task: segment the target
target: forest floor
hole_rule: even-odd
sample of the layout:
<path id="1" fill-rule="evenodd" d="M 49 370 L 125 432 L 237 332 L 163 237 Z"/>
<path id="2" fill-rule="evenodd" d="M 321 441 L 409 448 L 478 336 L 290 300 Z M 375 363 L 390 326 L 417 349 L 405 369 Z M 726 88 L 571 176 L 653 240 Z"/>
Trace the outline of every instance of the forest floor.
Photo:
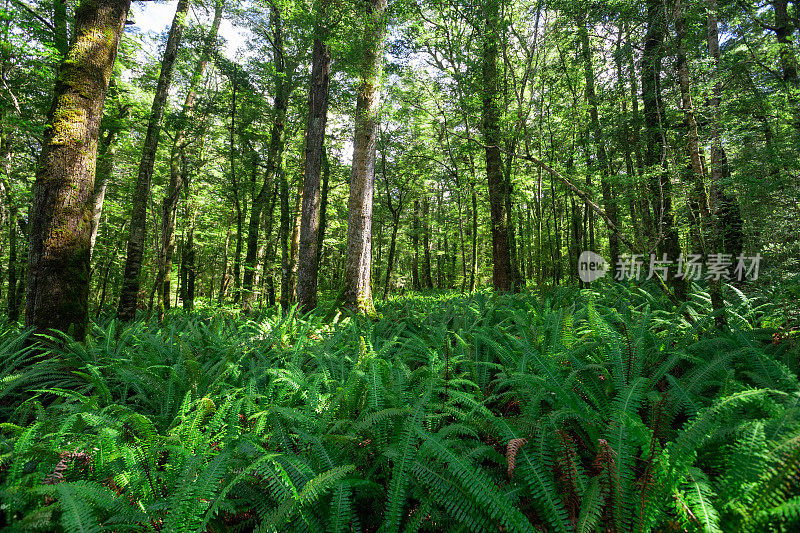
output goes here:
<path id="1" fill-rule="evenodd" d="M 800 524 L 800 347 L 783 323 L 785 310 L 733 290 L 729 295 L 728 330 L 715 330 L 707 295 L 698 291 L 683 309 L 674 309 L 657 289 L 608 284 L 588 290 L 556 289 L 516 295 L 415 294 L 380 302 L 378 321 L 343 316 L 328 322 L 323 312 L 305 317 L 270 310 L 248 320 L 232 312 L 204 308 L 191 316 L 175 310 L 162 321 L 94 324 L 86 344 L 65 341 L 60 348 L 35 356 L 24 347 L 25 333 L 7 326 L 0 336 L 0 525 L 3 531 L 615 531 L 796 531 Z"/>

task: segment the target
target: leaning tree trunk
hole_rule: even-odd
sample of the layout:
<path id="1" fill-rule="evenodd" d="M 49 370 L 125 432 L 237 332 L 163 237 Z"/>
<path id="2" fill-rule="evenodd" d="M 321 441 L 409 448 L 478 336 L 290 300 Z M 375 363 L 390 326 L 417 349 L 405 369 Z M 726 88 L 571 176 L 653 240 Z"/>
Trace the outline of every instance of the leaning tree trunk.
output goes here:
<path id="1" fill-rule="evenodd" d="M 509 241 L 507 204 L 508 184 L 502 173 L 501 151 L 500 108 L 497 100 L 499 93 L 499 75 L 497 65 L 500 18 L 500 0 L 487 0 L 484 4 L 485 24 L 482 65 L 483 119 L 483 134 L 485 146 L 486 169 L 489 193 L 491 222 L 493 267 L 493 285 L 496 290 L 507 291 L 512 290 L 513 278 Z"/>
<path id="2" fill-rule="evenodd" d="M 129 0 L 84 0 L 75 12 L 75 37 L 57 78 L 52 105 L 50 109 L 33 191 L 33 201 L 29 214 L 31 222 L 26 310 L 26 327 L 31 327 L 39 334 L 52 330 L 70 331 L 75 339 L 84 339 L 88 320 L 88 305 L 91 228 L 92 204 L 98 136 L 105 97 L 130 4 Z"/>
<path id="3" fill-rule="evenodd" d="M 145 245 L 147 206 L 150 196 L 151 182 L 160 133 L 162 120 L 172 76 L 173 69 L 189 7 L 189 0 L 179 0 L 175 16 L 170 29 L 166 47 L 162 61 L 160 74 L 152 106 L 134 193 L 130 232 L 127 249 L 127 256 L 118 311 L 119 319 L 130 320 L 135 316 L 141 280 L 140 277 Z"/>
<path id="4" fill-rule="evenodd" d="M 348 206 L 348 229 L 345 268 L 345 287 L 342 297 L 345 306 L 355 312 L 363 313 L 371 317 L 376 316 L 371 289 L 371 248 L 375 160 L 378 119 L 378 93 L 381 75 L 386 23 L 387 0 L 368 0 L 361 73 L 362 77 L 358 93 L 355 122 L 353 161 L 350 182 L 350 194 Z"/>
<path id="5" fill-rule="evenodd" d="M 320 180 L 322 172 L 324 156 L 324 142 L 327 117 L 331 57 L 323 36 L 314 39 L 311 80 L 309 92 L 309 113 L 306 134 L 305 166 L 300 233 L 299 262 L 297 276 L 297 300 L 302 312 L 309 312 L 317 307 L 317 294 L 320 241 Z"/>
<path id="6" fill-rule="evenodd" d="M 178 207 L 181 191 L 185 188 L 183 184 L 185 152 L 188 144 L 187 133 L 194 115 L 196 92 L 205 72 L 217 38 L 218 31 L 221 21 L 224 4 L 223 0 L 217 0 L 212 25 L 204 43 L 200 58 L 194 69 L 173 140 L 170 156 L 170 178 L 162 203 L 161 246 L 159 253 L 157 283 L 160 309 L 168 309 L 171 286 L 172 265 L 175 252 L 175 235 Z"/>

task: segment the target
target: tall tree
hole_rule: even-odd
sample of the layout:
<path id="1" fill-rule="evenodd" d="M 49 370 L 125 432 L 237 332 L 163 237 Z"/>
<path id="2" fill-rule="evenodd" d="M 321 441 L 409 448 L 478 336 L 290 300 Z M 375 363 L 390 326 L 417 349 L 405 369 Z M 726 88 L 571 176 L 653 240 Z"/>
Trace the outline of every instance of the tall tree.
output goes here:
<path id="1" fill-rule="evenodd" d="M 485 147 L 486 167 L 489 195 L 491 222 L 493 268 L 493 285 L 496 290 L 508 291 L 513 288 L 514 277 L 512 271 L 508 224 L 508 182 L 504 177 L 502 170 L 501 145 L 500 110 L 498 99 L 500 76 L 497 65 L 498 55 L 499 35 L 501 23 L 501 0 L 486 0 L 483 5 L 485 26 L 484 30 L 482 60 L 483 135 Z"/>
<path id="2" fill-rule="evenodd" d="M 275 95 L 273 105 L 273 118 L 270 131 L 270 142 L 268 150 L 266 175 L 259 191 L 251 203 L 247 242 L 243 288 L 243 306 L 247 311 L 252 304 L 254 279 L 258 253 L 258 239 L 261 222 L 261 214 L 267 202 L 269 192 L 274 188 L 272 184 L 278 177 L 278 169 L 282 169 L 285 146 L 285 123 L 292 83 L 284 45 L 283 24 L 279 10 L 273 6 L 271 12 L 272 37 L 271 42 L 273 50 L 275 73 L 274 79 L 275 87 Z"/>
<path id="3" fill-rule="evenodd" d="M 306 132 L 305 164 L 300 233 L 299 258 L 297 277 L 297 301 L 303 311 L 308 312 L 316 308 L 319 261 L 321 244 L 320 234 L 320 180 L 323 170 L 325 146 L 324 142 L 327 120 L 331 57 L 327 45 L 327 24 L 325 20 L 328 0 L 320 0 L 319 5 L 318 21 L 313 46 L 312 69 L 309 93 L 309 111 Z"/>
<path id="4" fill-rule="evenodd" d="M 170 307 L 171 276 L 173 259 L 175 251 L 175 232 L 177 220 L 178 205 L 181 193 L 184 188 L 182 163 L 185 159 L 185 154 L 189 141 L 187 135 L 193 117 L 197 90 L 205 72 L 216 41 L 218 31 L 222 18 L 224 4 L 223 0 L 216 0 L 214 17 L 208 34 L 202 47 L 200 57 L 193 71 L 173 140 L 170 153 L 169 174 L 169 182 L 162 202 L 161 245 L 158 263 L 159 269 L 156 281 L 159 298 L 159 305 L 163 310 Z"/>
<path id="5" fill-rule="evenodd" d="M 92 207 L 98 137 L 104 102 L 131 0 L 83 0 L 75 13 L 74 39 L 60 68 L 44 134 L 43 146 L 37 169 L 33 201 L 29 214 L 31 224 L 26 309 L 26 326 L 39 333 L 45 333 L 52 329 L 71 332 L 75 339 L 84 339 L 88 319 L 88 302 Z"/>
<path id="6" fill-rule="evenodd" d="M 387 0 L 368 0 L 366 4 L 366 24 L 362 46 L 361 75 L 356 107 L 353 158 L 350 181 L 350 193 L 348 205 L 348 224 L 345 266 L 345 287 L 342 297 L 345 306 L 354 311 L 376 317 L 371 289 L 371 251 L 375 165 L 375 155 L 378 121 L 378 103 L 386 26 Z"/>
<path id="7" fill-rule="evenodd" d="M 602 197 L 609 224 L 608 233 L 611 265 L 617 265 L 619 256 L 619 237 L 616 229 L 619 225 L 617 201 L 612 192 L 612 188 L 609 177 L 609 165 L 603 132 L 599 119 L 598 100 L 595 88 L 595 78 L 592 60 L 592 51 L 587 27 L 586 14 L 584 13 L 578 25 L 578 32 L 580 37 L 585 81 L 585 94 L 588 106 L 590 121 L 589 126 L 594 140 L 596 155 L 596 169 L 600 172 Z"/>
<path id="8" fill-rule="evenodd" d="M 156 154 L 161 130 L 161 125 L 175 62 L 189 8 L 189 0 L 179 0 L 176 11 L 168 36 L 149 120 L 132 201 L 132 212 L 123 282 L 118 311 L 119 319 L 130 320 L 135 316 L 141 280 L 140 276 L 144 252 L 147 222 L 146 218 Z"/>
<path id="9" fill-rule="evenodd" d="M 666 167 L 666 122 L 662 98 L 661 80 L 664 51 L 664 39 L 666 24 L 666 13 L 664 4 L 659 0 L 647 0 L 647 28 L 642 59 L 642 97 L 646 140 L 645 163 L 652 173 L 650 185 L 658 246 L 658 252 L 667 255 L 669 260 L 676 261 L 680 253 L 678 235 L 672 201 L 672 182 Z M 686 298 L 687 288 L 686 280 L 672 268 L 669 279 L 675 298 L 682 300 Z"/>

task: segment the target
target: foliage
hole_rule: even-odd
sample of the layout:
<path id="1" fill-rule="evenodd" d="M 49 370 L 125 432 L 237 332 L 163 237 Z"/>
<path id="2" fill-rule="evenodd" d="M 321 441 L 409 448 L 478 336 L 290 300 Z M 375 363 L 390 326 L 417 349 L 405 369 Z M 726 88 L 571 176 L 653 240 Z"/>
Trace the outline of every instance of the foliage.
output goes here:
<path id="1" fill-rule="evenodd" d="M 38 355 L 25 346 L 26 332 L 6 330 L 0 344 L 0 522 L 8 531 L 382 531 L 566 531 L 793 531 L 800 523 L 800 384 L 794 371 L 799 350 L 791 339 L 776 341 L 758 325 L 770 310 L 749 300 L 728 302 L 739 318 L 728 332 L 715 332 L 709 317 L 690 322 L 682 310 L 671 310 L 657 291 L 613 285 L 593 290 L 560 289 L 521 295 L 412 295 L 391 299 L 380 306 L 381 320 L 373 322 L 352 315 L 327 324 L 321 312 L 303 317 L 269 310 L 258 318 L 169 314 L 163 323 L 95 324 L 86 345 L 68 342 Z M 701 299 L 687 304 L 691 314 L 705 314 L 707 303 Z M 506 447 L 510 442 L 516 467 L 510 477 Z"/>

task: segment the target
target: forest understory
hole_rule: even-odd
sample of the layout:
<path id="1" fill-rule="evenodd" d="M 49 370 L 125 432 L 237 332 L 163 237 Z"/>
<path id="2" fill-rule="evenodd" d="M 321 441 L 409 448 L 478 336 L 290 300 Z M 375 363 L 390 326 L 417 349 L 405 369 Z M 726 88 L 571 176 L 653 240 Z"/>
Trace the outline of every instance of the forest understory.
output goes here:
<path id="1" fill-rule="evenodd" d="M 4 328 L 0 346 L 0 524 L 8 531 L 384 531 L 795 531 L 800 524 L 800 395 L 797 315 L 786 325 L 786 309 L 763 294 L 751 298 L 736 290 L 726 291 L 730 327 L 721 332 L 715 327 L 708 294 L 698 289 L 684 306 L 676 309 L 655 284 L 640 287 L 607 281 L 586 290 L 563 288 L 513 295 L 434 293 L 395 297 L 378 304 L 378 321 L 351 314 L 341 316 L 282 314 L 278 307 L 248 319 L 216 308 L 125 325 L 111 319 L 92 324 L 85 344 L 69 340 L 41 354 L 24 347 L 27 333 Z"/>
<path id="2" fill-rule="evenodd" d="M 365 532 L 796 533 L 800 525 L 800 0 L 0 0 L 0 532 Z"/>

